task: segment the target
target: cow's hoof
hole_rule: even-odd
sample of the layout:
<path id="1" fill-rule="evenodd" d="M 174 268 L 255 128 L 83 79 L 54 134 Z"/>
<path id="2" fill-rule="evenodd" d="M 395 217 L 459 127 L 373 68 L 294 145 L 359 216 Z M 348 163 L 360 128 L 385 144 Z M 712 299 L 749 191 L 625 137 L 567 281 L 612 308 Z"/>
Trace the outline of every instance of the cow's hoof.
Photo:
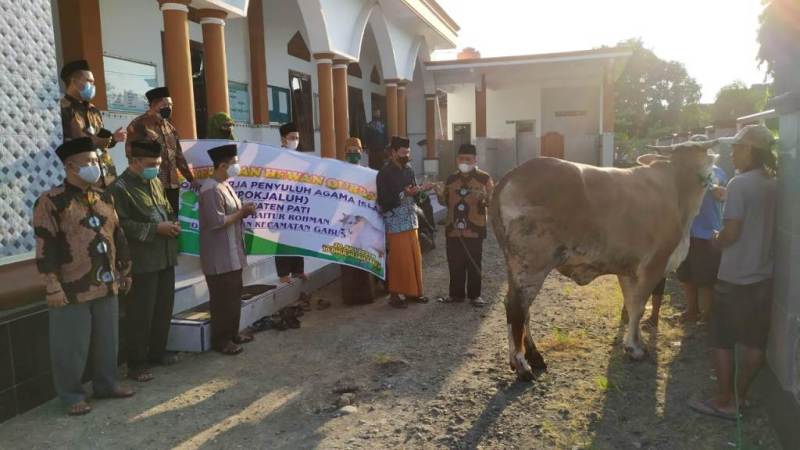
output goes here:
<path id="1" fill-rule="evenodd" d="M 517 381 L 524 382 L 531 382 L 535 380 L 534 373 L 530 370 L 525 370 L 521 371 L 517 371 Z"/>
<path id="2" fill-rule="evenodd" d="M 536 353 L 526 355 L 526 359 L 530 366 L 534 371 L 546 371 L 547 365 L 544 360 L 540 353 L 536 352 Z"/>
<path id="3" fill-rule="evenodd" d="M 625 346 L 624 348 L 625 352 L 631 360 L 636 361 L 642 361 L 646 355 L 646 351 L 642 348 L 637 348 L 630 346 Z"/>

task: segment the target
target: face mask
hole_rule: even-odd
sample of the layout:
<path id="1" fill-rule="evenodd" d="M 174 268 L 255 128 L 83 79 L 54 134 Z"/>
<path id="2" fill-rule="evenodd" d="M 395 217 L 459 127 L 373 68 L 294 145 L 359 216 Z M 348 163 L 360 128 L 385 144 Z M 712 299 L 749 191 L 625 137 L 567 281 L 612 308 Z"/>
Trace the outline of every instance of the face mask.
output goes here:
<path id="1" fill-rule="evenodd" d="M 157 177 L 159 173 L 159 167 L 146 167 L 148 168 L 144 168 L 141 175 L 146 180 L 151 180 Z"/>
<path id="2" fill-rule="evenodd" d="M 297 149 L 299 144 L 299 140 L 287 140 L 287 148 L 292 149 L 290 150 L 295 150 Z"/>
<path id="3" fill-rule="evenodd" d="M 96 89 L 94 85 L 87 82 L 81 89 L 79 93 L 81 97 L 84 101 L 90 101 L 95 95 Z"/>
<path id="4" fill-rule="evenodd" d="M 346 160 L 350 163 L 354 164 L 358 164 L 362 156 L 358 153 L 349 153 L 347 154 L 346 155 Z"/>
<path id="5" fill-rule="evenodd" d="M 159 110 L 159 114 L 164 120 L 171 118 L 172 108 L 168 107 L 164 107 Z"/>
<path id="6" fill-rule="evenodd" d="M 398 163 L 402 166 L 406 166 L 411 160 L 410 157 L 406 156 L 401 156 L 397 158 Z"/>
<path id="7" fill-rule="evenodd" d="M 465 163 L 458 163 L 458 168 L 462 173 L 466 173 L 470 172 L 474 169 L 474 165 Z"/>
<path id="8" fill-rule="evenodd" d="M 81 166 L 78 172 L 78 176 L 84 181 L 91 184 L 95 183 L 99 180 L 101 173 L 99 165 L 90 165 L 88 166 Z"/>
<path id="9" fill-rule="evenodd" d="M 237 162 L 236 164 L 231 164 L 227 169 L 227 175 L 229 178 L 233 178 L 239 175 L 241 170 L 240 166 Z"/>

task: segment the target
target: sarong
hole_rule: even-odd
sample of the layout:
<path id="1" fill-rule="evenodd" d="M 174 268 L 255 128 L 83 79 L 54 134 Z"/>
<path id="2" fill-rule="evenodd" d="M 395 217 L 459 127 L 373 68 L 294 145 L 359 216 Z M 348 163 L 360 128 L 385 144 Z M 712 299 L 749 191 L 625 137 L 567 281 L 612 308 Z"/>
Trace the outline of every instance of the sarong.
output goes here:
<path id="1" fill-rule="evenodd" d="M 398 233 L 387 233 L 388 252 L 387 259 L 388 291 L 392 294 L 400 294 L 410 297 L 422 297 L 423 287 L 421 266 L 422 262 L 417 229 L 407 231 Z"/>

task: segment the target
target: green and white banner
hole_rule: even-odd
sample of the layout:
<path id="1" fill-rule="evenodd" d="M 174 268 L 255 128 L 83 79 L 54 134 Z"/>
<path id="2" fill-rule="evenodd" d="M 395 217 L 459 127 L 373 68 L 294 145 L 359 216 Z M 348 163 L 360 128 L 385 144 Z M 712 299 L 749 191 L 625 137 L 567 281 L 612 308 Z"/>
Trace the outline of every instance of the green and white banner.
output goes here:
<path id="1" fill-rule="evenodd" d="M 277 255 L 314 257 L 366 270 L 381 278 L 385 278 L 385 234 L 383 221 L 376 204 L 376 171 L 365 167 L 285 149 L 254 143 L 237 143 L 241 174 L 236 178 L 228 181 L 242 202 L 253 202 L 257 209 L 256 215 L 245 220 L 245 251 L 252 255 Z M 185 181 L 181 189 L 179 218 L 182 230 L 179 240 L 182 254 L 199 255 L 198 196 Z M 216 140 L 182 140 L 181 145 L 196 178 L 202 181 L 211 177 L 214 168 L 206 150 L 231 142 Z"/>

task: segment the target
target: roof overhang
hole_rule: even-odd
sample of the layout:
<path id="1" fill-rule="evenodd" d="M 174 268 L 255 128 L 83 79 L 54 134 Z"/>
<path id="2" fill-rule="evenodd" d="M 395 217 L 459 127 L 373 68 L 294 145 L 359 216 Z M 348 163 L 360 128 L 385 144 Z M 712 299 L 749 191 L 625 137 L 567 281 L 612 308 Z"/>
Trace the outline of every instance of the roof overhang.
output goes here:
<path id="1" fill-rule="evenodd" d="M 192 0 L 191 6 L 198 9 L 214 9 L 223 11 L 227 13 L 229 17 L 233 18 L 246 17 L 248 8 L 249 0 Z"/>
<path id="2" fill-rule="evenodd" d="M 410 10 L 444 41 L 442 45 L 435 46 L 438 48 L 455 48 L 458 35 L 460 28 L 457 24 L 435 0 L 401 0 Z"/>
<path id="3" fill-rule="evenodd" d="M 632 55 L 632 50 L 621 48 L 593 50 L 570 52 L 526 55 L 469 59 L 432 61 L 424 63 L 427 69 L 433 71 L 461 69 L 474 69 L 541 64 L 588 61 L 597 60 L 607 60 L 626 59 Z"/>

